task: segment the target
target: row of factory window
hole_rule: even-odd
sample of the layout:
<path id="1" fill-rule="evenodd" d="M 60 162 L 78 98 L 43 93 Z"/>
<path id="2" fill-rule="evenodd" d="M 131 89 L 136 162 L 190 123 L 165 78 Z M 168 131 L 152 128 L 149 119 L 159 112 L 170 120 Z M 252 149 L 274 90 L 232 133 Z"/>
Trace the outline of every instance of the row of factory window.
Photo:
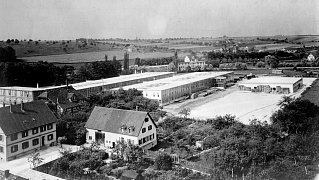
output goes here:
<path id="1" fill-rule="evenodd" d="M 154 133 L 141 139 L 139 139 L 139 145 L 143 144 L 154 139 L 155 137 Z"/>
<path id="2" fill-rule="evenodd" d="M 5 95 L 11 96 L 24 97 L 28 97 L 30 96 L 30 92 L 28 91 L 10 90 L 0 89 L 0 95 L 6 96 Z"/>
<path id="3" fill-rule="evenodd" d="M 33 135 L 38 133 L 40 128 L 40 132 L 46 132 L 44 131 L 53 129 L 53 124 L 51 123 L 52 124 L 45 125 L 38 127 L 32 129 L 32 133 Z M 12 134 L 10 137 L 11 141 L 14 141 L 18 139 L 18 133 L 14 133 L 16 134 Z M 22 134 L 22 138 L 24 138 L 28 136 L 29 134 L 29 130 L 25 130 L 27 131 L 23 131 Z"/>
<path id="4" fill-rule="evenodd" d="M 19 147 L 19 145 L 17 144 L 12 146 L 11 147 L 11 153 L 14 153 L 18 151 Z M 27 142 L 23 142 L 22 145 L 22 149 L 26 149 L 29 148 L 29 141 L 25 141 Z M 32 144 L 33 146 L 37 146 L 39 143 L 39 138 L 34 139 L 32 140 Z M 49 141 L 53 140 L 53 134 L 49 134 L 47 137 L 48 142 Z M 4 151 L 4 149 L 1 145 L 0 147 L 0 153 L 3 153 Z"/>

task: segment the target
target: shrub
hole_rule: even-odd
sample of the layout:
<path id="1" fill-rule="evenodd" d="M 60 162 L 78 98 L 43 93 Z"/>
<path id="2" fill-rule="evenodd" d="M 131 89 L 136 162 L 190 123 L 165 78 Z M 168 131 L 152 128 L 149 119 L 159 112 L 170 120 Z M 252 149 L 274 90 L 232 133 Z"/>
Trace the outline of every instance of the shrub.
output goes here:
<path id="1" fill-rule="evenodd" d="M 159 155 L 158 155 L 155 160 L 154 167 L 155 165 L 155 169 L 160 170 L 170 170 L 172 169 L 173 161 L 172 159 L 168 154 L 164 153 Z"/>

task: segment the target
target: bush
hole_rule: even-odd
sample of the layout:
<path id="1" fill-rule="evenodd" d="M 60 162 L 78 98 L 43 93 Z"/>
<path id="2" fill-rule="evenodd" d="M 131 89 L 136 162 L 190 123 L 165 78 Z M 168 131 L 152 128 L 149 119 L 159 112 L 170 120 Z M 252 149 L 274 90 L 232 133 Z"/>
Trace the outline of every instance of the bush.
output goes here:
<path id="1" fill-rule="evenodd" d="M 172 169 L 173 161 L 172 159 L 168 154 L 164 153 L 159 155 L 158 155 L 155 160 L 154 167 L 155 165 L 155 169 L 160 170 L 170 170 Z"/>

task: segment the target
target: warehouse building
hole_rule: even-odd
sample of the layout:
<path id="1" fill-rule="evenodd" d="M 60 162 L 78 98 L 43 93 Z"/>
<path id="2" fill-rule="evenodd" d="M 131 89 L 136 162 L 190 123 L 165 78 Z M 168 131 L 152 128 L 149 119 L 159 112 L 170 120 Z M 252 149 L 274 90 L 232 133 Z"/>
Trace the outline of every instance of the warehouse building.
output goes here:
<path id="1" fill-rule="evenodd" d="M 226 83 L 233 81 L 233 72 L 193 72 L 195 73 L 190 73 L 176 76 L 164 79 L 127 86 L 123 87 L 124 90 L 133 89 L 133 88 L 138 90 L 143 91 L 143 96 L 147 98 L 157 100 L 161 105 L 165 105 L 177 100 L 184 98 L 192 94 L 202 90 L 207 89 L 211 87 L 217 87 L 217 79 L 223 79 L 223 82 Z M 225 84 L 221 84 L 219 81 L 219 86 L 225 87 Z M 226 78 L 220 78 L 224 76 Z M 117 90 L 118 88 L 112 89 Z"/>
<path id="2" fill-rule="evenodd" d="M 238 84 L 239 89 L 243 91 L 262 92 L 270 93 L 287 94 L 293 93 L 303 86 L 303 78 L 287 77 L 267 76 L 269 77 L 263 77 L 255 78 L 248 80 L 242 82 Z"/>
<path id="3" fill-rule="evenodd" d="M 150 81 L 171 77 L 176 73 L 173 72 L 147 72 L 145 73 L 126 75 L 104 79 L 98 80 L 91 80 L 84 82 L 72 84 L 71 85 L 76 91 L 84 96 L 84 97 L 88 97 L 93 94 L 97 94 L 103 91 L 130 85 L 141 83 L 145 81 Z"/>
<path id="4" fill-rule="evenodd" d="M 12 104 L 19 104 L 22 102 L 30 102 L 38 99 L 38 96 L 42 93 L 46 91 L 55 90 L 53 89 L 69 88 L 65 85 L 61 86 L 57 86 L 43 87 L 38 88 L 40 87 L 34 88 L 36 87 L 24 87 L 18 86 L 4 87 L 0 87 L 0 107 L 3 107 L 8 106 Z"/>

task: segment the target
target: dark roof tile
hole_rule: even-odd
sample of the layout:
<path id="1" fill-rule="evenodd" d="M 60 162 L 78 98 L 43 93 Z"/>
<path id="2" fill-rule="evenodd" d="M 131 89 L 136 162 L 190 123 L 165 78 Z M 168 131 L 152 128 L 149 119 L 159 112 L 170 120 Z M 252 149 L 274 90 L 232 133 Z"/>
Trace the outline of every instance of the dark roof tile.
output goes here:
<path id="1" fill-rule="evenodd" d="M 34 101 L 32 102 L 24 103 L 23 106 L 23 111 L 21 111 L 21 104 L 16 105 L 12 105 L 12 114 L 10 111 L 10 106 L 0 108 L 0 126 L 6 136 L 27 130 L 44 125 L 52 123 L 54 123 L 58 120 L 56 118 L 47 105 L 42 101 Z"/>
<path id="2" fill-rule="evenodd" d="M 131 135 L 132 136 L 138 136 L 143 124 L 146 117 L 147 115 L 150 119 L 150 117 L 147 112 L 137 111 L 119 109 L 100 107 L 96 106 L 93 110 L 85 126 L 87 128 L 92 129 L 121 134 Z M 135 127 L 134 131 L 129 132 L 125 131 L 122 134 L 121 128 L 121 127 L 125 127 L 127 128 L 131 127 Z"/>

